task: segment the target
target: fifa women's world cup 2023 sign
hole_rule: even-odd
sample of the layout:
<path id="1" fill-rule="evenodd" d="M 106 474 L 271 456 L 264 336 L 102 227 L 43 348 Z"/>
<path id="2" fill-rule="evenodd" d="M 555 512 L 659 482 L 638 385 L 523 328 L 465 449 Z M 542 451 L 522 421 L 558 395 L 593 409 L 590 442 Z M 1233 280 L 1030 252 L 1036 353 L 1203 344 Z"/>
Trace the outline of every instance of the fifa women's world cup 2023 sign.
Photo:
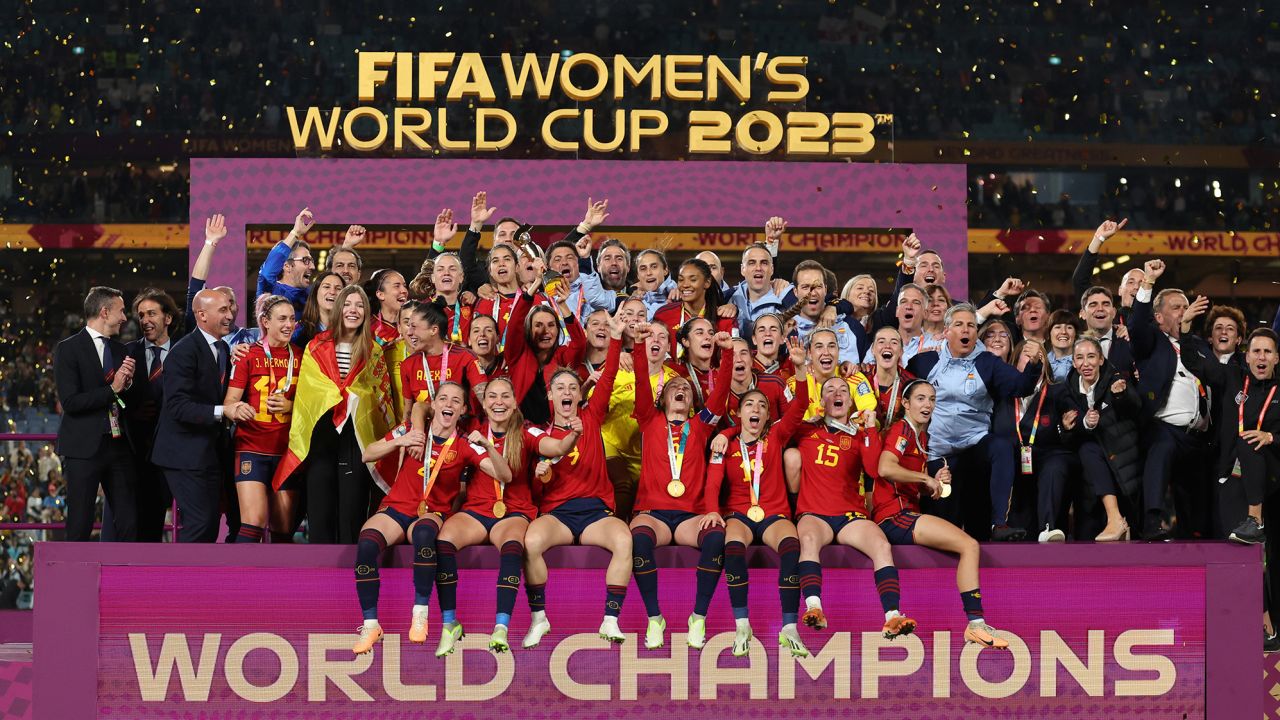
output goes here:
<path id="1" fill-rule="evenodd" d="M 576 53 L 483 56 L 478 53 L 428 52 L 359 52 L 358 57 L 358 108 L 285 108 L 296 149 L 332 151 L 337 143 L 359 152 L 411 149 L 422 151 L 498 152 L 510 146 L 521 132 L 521 124 L 537 122 L 541 142 L 554 152 L 640 152 L 646 139 L 659 138 L 674 130 L 667 110 L 635 104 L 739 105 L 745 110 L 739 114 L 698 107 L 681 108 L 677 115 L 687 118 L 687 154 L 774 153 L 807 158 L 861 156 L 874 149 L 876 123 L 892 122 L 890 117 L 857 112 L 824 113 L 801 110 L 810 90 L 806 57 L 758 54 L 729 58 L 695 55 L 656 55 L 644 58 Z M 457 129 L 461 123 L 450 113 L 469 114 L 475 122 L 469 133 Z M 529 111 L 525 99 L 551 100 L 558 95 L 562 101 Z M 745 109 L 763 103 L 772 109 Z"/>

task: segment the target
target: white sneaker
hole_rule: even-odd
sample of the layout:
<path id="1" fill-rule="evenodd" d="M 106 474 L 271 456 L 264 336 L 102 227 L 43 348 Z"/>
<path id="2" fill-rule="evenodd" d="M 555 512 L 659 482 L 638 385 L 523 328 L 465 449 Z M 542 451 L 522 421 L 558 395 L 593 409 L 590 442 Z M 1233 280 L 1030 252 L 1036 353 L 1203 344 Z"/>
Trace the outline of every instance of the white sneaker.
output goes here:
<path id="1" fill-rule="evenodd" d="M 665 620 L 661 615 L 656 618 L 650 618 L 646 629 L 645 644 L 646 649 L 658 649 L 664 646 L 665 642 L 664 634 L 667 626 Z"/>
<path id="2" fill-rule="evenodd" d="M 742 621 L 738 624 L 736 630 L 732 650 L 732 654 L 736 657 L 742 657 L 748 655 L 750 651 L 750 644 L 753 637 L 753 633 L 749 622 Z"/>
<path id="3" fill-rule="evenodd" d="M 412 619 L 408 637 L 410 643 L 421 644 L 425 642 L 428 635 L 429 606 L 425 605 L 415 605 L 412 612 Z"/>
<path id="4" fill-rule="evenodd" d="M 688 646 L 699 650 L 704 648 L 706 643 L 706 634 L 705 617 L 691 614 L 688 619 L 688 631 L 686 637 Z"/>
<path id="5" fill-rule="evenodd" d="M 460 623 L 455 622 L 442 626 L 441 637 L 435 653 L 435 657 L 444 657 L 451 654 L 455 651 L 457 642 L 466 636 Z"/>
<path id="6" fill-rule="evenodd" d="M 600 638 L 608 640 L 612 643 L 617 644 L 621 644 L 626 640 L 618 625 L 617 617 L 605 615 L 603 619 L 598 632 Z M 663 626 L 665 629 L 665 622 Z"/>
<path id="7" fill-rule="evenodd" d="M 788 624 L 781 629 L 778 637 L 780 647 L 789 650 L 793 657 L 808 657 L 810 653 L 802 641 L 794 624 Z"/>
<path id="8" fill-rule="evenodd" d="M 522 647 L 526 649 L 530 649 L 538 646 L 544 636 L 551 630 L 551 626 L 548 620 L 544 617 L 531 619 L 531 623 L 522 643 Z"/>
<path id="9" fill-rule="evenodd" d="M 1054 528 L 1052 529 L 1047 528 L 1038 534 L 1038 541 L 1041 543 L 1064 542 L 1066 539 L 1065 534 L 1062 530 Z"/>

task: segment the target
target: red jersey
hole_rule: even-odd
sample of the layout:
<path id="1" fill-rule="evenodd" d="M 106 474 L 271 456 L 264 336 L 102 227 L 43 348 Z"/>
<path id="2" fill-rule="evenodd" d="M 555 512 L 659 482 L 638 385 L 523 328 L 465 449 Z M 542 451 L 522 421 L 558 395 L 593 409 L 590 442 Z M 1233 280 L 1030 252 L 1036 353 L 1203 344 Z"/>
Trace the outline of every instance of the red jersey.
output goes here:
<path id="1" fill-rule="evenodd" d="M 708 486 L 704 496 L 714 502 L 719 498 L 721 485 L 725 482 L 729 483 L 728 498 L 723 511 L 746 514 L 752 505 L 752 490 L 754 478 L 759 477 L 758 503 L 767 515 L 791 515 L 783 469 L 783 452 L 803 421 L 803 417 L 808 404 L 808 392 L 806 383 L 800 385 L 797 400 L 789 405 L 785 413 L 769 427 L 766 438 L 745 444 L 746 459 L 743 454 L 744 445 L 738 437 L 737 427 L 721 433 L 729 438 L 729 447 L 723 457 L 712 455 L 708 470 Z"/>
<path id="2" fill-rule="evenodd" d="M 512 311 L 510 323 L 514 326 L 507 336 L 502 365 L 498 373 L 510 379 L 517 398 L 524 398 L 540 372 L 546 381 L 558 367 L 574 367 L 580 363 L 586 351 L 586 340 L 580 323 L 571 315 L 563 320 L 567 334 L 567 342 L 556 347 L 549 361 L 544 365 L 540 364 L 536 355 L 528 346 L 524 331 L 525 320 L 536 305 L 535 298 L 523 293 Z"/>
<path id="3" fill-rule="evenodd" d="M 424 490 L 430 483 L 430 489 L 425 498 L 428 511 L 446 514 L 451 511 L 459 493 L 461 477 L 466 467 L 477 467 L 486 454 L 486 450 L 472 444 L 464 437 L 456 434 L 450 438 L 442 439 L 428 435 L 431 462 L 428 470 L 424 464 L 405 453 L 390 491 L 381 504 L 381 508 L 392 508 L 411 517 L 418 517 L 420 504 L 424 499 Z M 400 425 L 383 439 L 390 440 L 406 426 Z M 433 471 L 437 474 L 433 485 L 430 480 Z"/>
<path id="4" fill-rule="evenodd" d="M 707 308 L 704 306 L 701 314 L 696 315 L 685 310 L 682 302 L 677 301 L 664 305 L 654 313 L 652 321 L 665 325 L 668 329 L 671 346 L 670 353 L 672 357 L 679 357 L 679 351 L 678 332 L 684 323 L 696 317 L 706 317 Z M 732 333 L 737 327 L 737 322 L 735 318 L 717 318 L 709 318 L 717 332 L 725 332 Z"/>
<path id="5" fill-rule="evenodd" d="M 770 366 L 766 366 L 759 360 L 758 356 L 753 358 L 753 369 L 757 376 L 776 376 L 785 382 L 796 375 L 794 365 L 789 357 L 784 358 Z"/>
<path id="6" fill-rule="evenodd" d="M 445 303 L 442 308 L 446 316 L 447 320 L 445 339 L 456 344 L 465 344 L 469 339 L 470 322 L 475 310 L 469 305 L 463 305 L 460 300 L 452 304 Z"/>
<path id="7" fill-rule="evenodd" d="M 404 397 L 409 403 L 429 400 L 434 397 L 436 390 L 441 383 L 450 381 L 459 383 L 469 390 L 473 390 L 477 385 L 487 382 L 487 378 L 480 370 L 474 354 L 467 348 L 447 343 L 442 354 L 429 356 L 420 351 L 403 361 L 400 366 L 401 384 Z M 448 359 L 443 381 L 441 377 L 441 366 L 447 355 Z"/>
<path id="8" fill-rule="evenodd" d="M 274 393 L 283 393 L 287 399 L 293 400 L 296 393 L 303 352 L 294 346 L 271 348 L 270 360 L 261 343 L 254 343 L 240 360 L 235 363 L 228 385 L 243 390 L 242 400 L 255 409 L 255 415 L 251 420 L 237 423 L 234 444 L 235 451 L 274 455 L 283 455 L 288 445 L 291 413 L 274 414 L 267 410 L 267 398 Z"/>
<path id="9" fill-rule="evenodd" d="M 519 468 L 512 467 L 512 480 L 502 487 L 497 480 L 477 467 L 468 483 L 467 492 L 463 508 L 490 518 L 494 517 L 493 507 L 499 496 L 501 486 L 501 498 L 507 509 L 507 514 L 520 513 L 532 519 L 537 515 L 531 494 L 530 481 L 533 469 L 538 460 L 537 449 L 538 438 L 532 434 L 527 426 L 521 429 L 523 443 Z M 493 444 L 500 453 L 505 451 L 508 435 L 492 436 Z M 475 429 L 487 434 L 489 430 L 488 420 L 476 421 Z"/>
<path id="10" fill-rule="evenodd" d="M 905 470 L 926 473 L 928 438 L 927 432 L 918 434 L 904 419 L 896 422 L 886 432 L 883 442 L 883 452 L 893 454 Z M 919 502 L 923 483 L 899 483 L 876 476 L 874 484 L 873 495 L 873 520 L 878 523 L 905 511 L 919 512 Z"/>
<path id="11" fill-rule="evenodd" d="M 786 406 L 790 399 L 790 393 L 784 381 L 775 375 L 762 375 L 758 374 L 753 378 L 752 389 L 760 390 L 768 399 L 771 418 L 780 418 L 784 414 Z M 737 425 L 739 420 L 739 408 L 742 396 L 747 392 L 740 394 L 731 390 L 727 400 L 727 411 L 724 424 L 730 425 Z"/>
<path id="12" fill-rule="evenodd" d="M 868 385 L 875 396 L 877 401 L 876 413 L 878 426 L 883 434 L 894 423 L 901 419 L 903 415 L 901 395 L 902 390 L 915 376 L 904 368 L 899 368 L 897 382 L 887 387 L 878 385 L 876 373 L 876 366 L 872 364 L 862 364 L 859 369 L 869 381 Z"/>
<path id="13" fill-rule="evenodd" d="M 799 433 L 798 447 L 802 458 L 800 487 L 797 503 L 797 514 L 840 515 L 850 511 L 867 516 L 867 504 L 862 479 L 863 472 L 876 478 L 881 445 L 878 433 L 859 430 L 854 434 L 831 428 L 824 423 L 803 426 Z"/>
<path id="14" fill-rule="evenodd" d="M 544 515 L 570 499 L 597 497 L 610 508 L 614 507 L 613 487 L 607 475 L 601 426 L 608 410 L 612 388 L 617 373 L 621 347 L 621 340 L 611 340 L 608 356 L 600 378 L 585 407 L 580 413 L 584 431 L 571 452 L 553 461 L 550 479 L 542 485 L 539 501 L 539 511 Z M 549 436 L 554 439 L 564 438 L 570 430 L 552 424 L 549 430 L 534 427 L 530 431 L 536 440 Z"/>
<path id="15" fill-rule="evenodd" d="M 715 373 L 713 389 L 707 400 L 707 405 L 693 417 L 681 422 L 671 422 L 652 402 L 636 401 L 632 416 L 638 421 L 641 432 L 641 470 L 635 505 L 635 510 L 677 510 L 701 514 L 718 507 L 718 497 L 703 496 L 707 483 L 706 448 L 724 412 L 732 371 L 732 349 L 722 350 L 720 367 Z M 633 354 L 635 362 L 636 396 L 640 398 L 652 397 L 651 381 L 647 353 Z M 671 496 L 667 486 L 678 474 L 686 490 L 678 497 Z"/>
<path id="16" fill-rule="evenodd" d="M 706 370 L 699 370 L 686 361 L 675 361 L 669 360 L 664 363 L 664 367 L 668 368 L 683 378 L 688 379 L 693 386 L 695 399 L 694 407 L 699 410 L 706 406 L 707 400 L 716 389 L 716 385 L 720 381 L 716 369 L 711 367 Z M 732 364 L 731 355 L 728 362 L 731 378 Z M 722 360 L 721 369 L 727 364 Z"/>
<path id="17" fill-rule="evenodd" d="M 516 293 L 511 295 L 499 294 L 493 299 L 481 299 L 476 302 L 474 311 L 476 315 L 486 315 L 493 318 L 497 327 L 498 341 L 497 349 L 500 354 L 505 348 L 507 331 L 512 312 L 521 297 L 521 293 Z"/>
<path id="18" fill-rule="evenodd" d="M 381 345 L 385 346 L 395 342 L 400 339 L 400 335 L 399 330 L 396 324 L 385 321 L 380 313 L 374 315 L 371 326 L 375 337 Z"/>

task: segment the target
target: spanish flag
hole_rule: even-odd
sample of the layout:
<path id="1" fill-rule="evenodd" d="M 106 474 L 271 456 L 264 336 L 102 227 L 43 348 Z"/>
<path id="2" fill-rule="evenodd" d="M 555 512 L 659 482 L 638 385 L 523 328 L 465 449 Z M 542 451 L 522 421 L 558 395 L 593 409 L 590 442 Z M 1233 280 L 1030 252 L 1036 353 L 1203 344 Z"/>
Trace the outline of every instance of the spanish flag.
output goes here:
<path id="1" fill-rule="evenodd" d="M 361 450 L 384 437 L 396 421 L 392 418 L 391 382 L 381 347 L 376 342 L 371 346 L 369 356 L 352 367 L 345 379 L 340 376 L 331 332 L 325 331 L 313 339 L 304 353 L 298 377 L 287 451 L 278 466 L 273 479 L 273 487 L 278 490 L 284 483 L 306 460 L 309 454 L 312 434 L 317 422 L 333 422 L 336 428 L 349 418 Z M 398 455 L 393 453 L 377 463 L 366 464 L 373 479 L 384 492 L 388 492 L 395 478 Z"/>
<path id="2" fill-rule="evenodd" d="M 392 426 L 404 419 L 403 394 L 402 379 L 400 371 L 402 364 L 409 354 L 405 340 L 398 338 L 390 343 L 375 337 L 375 342 L 379 344 L 382 348 L 385 363 L 387 367 L 391 381 L 391 398 L 393 417 Z"/>

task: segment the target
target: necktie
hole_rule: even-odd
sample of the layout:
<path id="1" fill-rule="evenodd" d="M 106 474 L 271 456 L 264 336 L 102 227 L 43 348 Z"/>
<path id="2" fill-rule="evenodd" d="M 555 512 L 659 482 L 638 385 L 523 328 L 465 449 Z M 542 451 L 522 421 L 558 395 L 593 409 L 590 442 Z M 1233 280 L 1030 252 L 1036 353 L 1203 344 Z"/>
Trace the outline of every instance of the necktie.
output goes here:
<path id="1" fill-rule="evenodd" d="M 216 353 L 220 375 L 219 381 L 221 385 L 225 386 L 227 379 L 227 374 L 229 354 L 229 348 L 226 342 L 220 339 L 215 342 Z"/>
<path id="2" fill-rule="evenodd" d="M 155 344 L 148 349 L 153 353 L 149 367 L 149 378 L 154 381 L 162 370 L 161 351 L 163 349 Z"/>
<path id="3" fill-rule="evenodd" d="M 108 338 L 104 336 L 98 336 L 103 348 L 102 357 L 102 365 L 105 379 L 109 382 L 113 379 L 115 372 L 115 368 L 113 356 L 109 345 Z"/>

